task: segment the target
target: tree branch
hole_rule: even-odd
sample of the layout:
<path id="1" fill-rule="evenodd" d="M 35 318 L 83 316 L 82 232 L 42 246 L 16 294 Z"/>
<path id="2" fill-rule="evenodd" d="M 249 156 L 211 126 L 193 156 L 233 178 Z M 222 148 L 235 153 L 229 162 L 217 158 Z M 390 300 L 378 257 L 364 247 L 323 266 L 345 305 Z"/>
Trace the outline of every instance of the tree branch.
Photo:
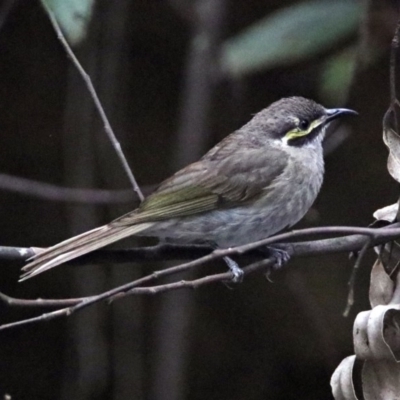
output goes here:
<path id="1" fill-rule="evenodd" d="M 92 98 L 96 108 L 104 125 L 104 129 L 116 152 L 132 186 L 141 201 L 144 201 L 144 196 L 139 187 L 122 150 L 121 146 L 114 133 L 104 110 L 99 99 L 90 77 L 86 72 L 75 55 L 68 43 L 52 11 L 44 1 L 42 4 L 49 17 L 51 23 L 57 35 L 57 37 L 67 53 L 83 80 Z"/>
<path id="2" fill-rule="evenodd" d="M 197 288 L 211 283 L 228 281 L 233 278 L 231 272 L 219 273 L 188 281 L 183 280 L 171 283 L 151 286 L 144 286 L 161 278 L 190 270 L 225 256 L 240 255 L 248 251 L 251 257 L 259 257 L 260 253 L 256 252 L 257 247 L 279 243 L 279 247 L 287 251 L 292 258 L 362 250 L 363 254 L 366 252 L 367 248 L 390 241 L 400 236 L 400 223 L 382 228 L 334 227 L 312 228 L 296 230 L 271 237 L 261 241 L 229 249 L 219 249 L 188 262 L 160 271 L 155 271 L 149 275 L 97 295 L 82 298 L 53 300 L 40 299 L 34 300 L 18 299 L 10 297 L 4 294 L 0 294 L 0 300 L 10 306 L 37 307 L 65 307 L 53 312 L 46 313 L 36 317 L 0 326 L 0 330 L 70 315 L 82 309 L 101 301 L 118 299 L 131 295 L 153 295 L 164 292 L 186 288 Z M 185 256 L 197 257 L 210 249 L 205 246 L 182 246 L 162 244 L 157 246 L 126 251 L 122 253 L 109 251 L 110 254 L 123 254 L 124 261 L 129 261 L 125 256 L 129 254 L 131 262 L 133 254 L 142 261 L 161 259 L 160 256 L 172 256 L 176 259 L 180 250 L 189 252 Z M 245 276 L 254 273 L 264 271 L 272 266 L 276 260 L 272 258 L 254 262 L 242 268 Z M 302 242 L 282 243 L 284 240 L 301 238 L 305 236 L 341 234 L 350 234 L 354 234 L 339 237 Z M 21 256 L 20 261 L 25 257 Z"/>
<path id="3" fill-rule="evenodd" d="M 242 256 L 245 252 L 247 256 L 259 257 L 260 253 L 257 248 L 277 243 L 288 252 L 295 251 L 296 256 L 318 255 L 361 250 L 366 240 L 365 236 L 372 238 L 370 246 L 375 246 L 400 237 L 400 222 L 381 228 L 343 227 L 337 226 L 310 228 L 291 231 L 270 237 L 260 241 L 227 249 L 213 250 L 211 260 L 233 255 Z M 155 246 L 141 247 L 118 250 L 100 250 L 93 252 L 67 263 L 69 265 L 84 265 L 92 263 L 119 263 L 195 259 L 209 255 L 212 250 L 209 246 L 193 244 L 186 245 L 167 243 L 161 243 Z M 0 261 L 24 262 L 42 251 L 42 248 L 32 247 L 27 248 L 0 246 Z M 281 243 L 286 241 L 299 239 L 308 236 L 346 235 L 350 235 L 311 241 L 291 243 Z"/>
<path id="4" fill-rule="evenodd" d="M 135 199 L 131 189 L 123 190 L 82 189 L 63 187 L 47 183 L 11 175 L 0 173 L 0 189 L 34 197 L 40 198 L 52 201 L 56 201 L 80 203 L 101 204 L 126 203 Z"/>

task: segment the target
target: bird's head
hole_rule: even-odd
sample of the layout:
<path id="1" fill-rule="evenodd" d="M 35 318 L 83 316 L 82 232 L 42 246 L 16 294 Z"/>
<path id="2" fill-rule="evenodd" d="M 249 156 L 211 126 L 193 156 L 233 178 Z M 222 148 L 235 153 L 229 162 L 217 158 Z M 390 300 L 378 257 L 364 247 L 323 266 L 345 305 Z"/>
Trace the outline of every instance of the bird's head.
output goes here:
<path id="1" fill-rule="evenodd" d="M 357 115 L 357 112 L 344 108 L 327 109 L 321 105 L 311 100 L 301 97 L 290 97 L 279 100 L 273 103 L 267 108 L 263 110 L 255 116 L 249 124 L 260 132 L 264 132 L 269 139 L 280 140 L 284 145 L 300 147 L 310 143 L 321 142 L 327 127 L 334 119 L 347 115 Z"/>

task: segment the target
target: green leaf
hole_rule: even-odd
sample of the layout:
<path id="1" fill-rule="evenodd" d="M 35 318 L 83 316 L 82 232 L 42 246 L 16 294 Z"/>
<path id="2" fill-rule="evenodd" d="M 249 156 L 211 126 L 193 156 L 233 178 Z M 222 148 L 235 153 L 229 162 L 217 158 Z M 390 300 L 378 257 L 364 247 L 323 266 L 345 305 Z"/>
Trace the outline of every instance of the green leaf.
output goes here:
<path id="1" fill-rule="evenodd" d="M 300 3 L 278 11 L 259 21 L 232 38 L 226 41 L 223 48 L 221 60 L 222 71 L 229 75 L 243 75 L 278 66 L 291 64 L 324 51 L 334 44 L 347 37 L 356 30 L 363 10 L 363 2 L 358 2 L 351 0 L 340 0 L 330 1 L 315 0 Z"/>
<path id="2" fill-rule="evenodd" d="M 41 0 L 54 14 L 63 31 L 71 45 L 77 45 L 85 38 L 88 25 L 91 18 L 94 0 Z"/>

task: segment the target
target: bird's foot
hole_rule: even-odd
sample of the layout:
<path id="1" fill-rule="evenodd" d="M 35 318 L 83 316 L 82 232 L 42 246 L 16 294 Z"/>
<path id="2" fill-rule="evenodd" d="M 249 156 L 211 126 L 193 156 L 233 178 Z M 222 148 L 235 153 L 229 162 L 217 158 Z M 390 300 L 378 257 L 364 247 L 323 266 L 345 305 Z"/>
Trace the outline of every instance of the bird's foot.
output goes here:
<path id="1" fill-rule="evenodd" d="M 231 282 L 236 284 L 237 283 L 241 283 L 243 280 L 244 272 L 235 261 L 231 258 L 226 256 L 227 257 L 223 257 L 224 262 L 225 262 L 232 273 L 233 276 Z"/>
<path id="2" fill-rule="evenodd" d="M 228 288 L 232 288 L 229 284 L 233 283 L 234 284 L 241 283 L 243 280 L 244 272 L 235 261 L 231 258 L 227 256 L 223 256 L 223 261 L 225 262 L 229 269 L 232 273 L 232 279 L 229 281 L 225 281 L 224 283 Z M 206 243 L 214 249 L 218 249 L 219 248 L 217 244 L 216 243 L 211 241 L 207 241 Z"/>
<path id="3" fill-rule="evenodd" d="M 283 267 L 290 259 L 290 254 L 286 251 L 282 249 L 274 247 L 268 246 L 267 246 L 263 248 L 260 248 L 261 252 L 266 256 L 270 258 L 274 258 L 275 262 L 271 265 L 265 275 L 268 281 L 272 282 L 271 278 L 270 277 L 273 272 Z"/>

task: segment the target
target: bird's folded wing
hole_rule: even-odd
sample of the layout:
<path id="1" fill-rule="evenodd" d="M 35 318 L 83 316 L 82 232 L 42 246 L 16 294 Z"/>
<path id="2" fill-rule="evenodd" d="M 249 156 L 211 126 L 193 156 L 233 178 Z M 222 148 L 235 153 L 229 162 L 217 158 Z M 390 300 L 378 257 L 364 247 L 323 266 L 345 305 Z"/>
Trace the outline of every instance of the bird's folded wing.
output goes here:
<path id="1" fill-rule="evenodd" d="M 206 157 L 180 171 L 167 180 L 150 196 L 144 201 L 138 209 L 119 218 L 111 223 L 112 226 L 123 226 L 140 223 L 158 221 L 172 218 L 189 216 L 221 208 L 231 208 L 246 204 L 259 196 L 267 193 L 276 178 L 281 175 L 287 165 L 287 156 L 280 151 L 270 152 L 271 159 L 266 160 L 262 149 L 249 149 L 245 154 L 246 159 L 238 160 L 235 156 L 218 158 L 214 153 L 212 159 L 207 159 Z"/>

